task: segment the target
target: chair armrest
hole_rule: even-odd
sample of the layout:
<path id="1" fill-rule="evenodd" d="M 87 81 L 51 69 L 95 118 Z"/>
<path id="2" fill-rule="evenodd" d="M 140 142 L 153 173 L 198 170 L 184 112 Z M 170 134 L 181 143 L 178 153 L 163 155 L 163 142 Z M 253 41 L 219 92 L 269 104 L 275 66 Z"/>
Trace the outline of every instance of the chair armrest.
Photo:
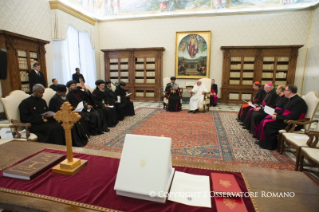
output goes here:
<path id="1" fill-rule="evenodd" d="M 313 120 L 309 121 L 309 119 L 301 119 L 299 120 L 287 120 L 283 121 L 287 124 L 288 124 L 286 128 L 285 127 L 286 132 L 292 132 L 294 131 L 296 126 L 299 125 L 305 125 L 313 123 L 318 123 L 318 120 Z"/>
<path id="2" fill-rule="evenodd" d="M 306 136 L 307 134 L 309 138 L 307 142 L 307 145 L 312 148 L 316 148 L 317 144 L 318 144 L 318 140 L 319 132 L 317 131 L 308 131 L 308 130 L 305 132 Z"/>
<path id="3" fill-rule="evenodd" d="M 13 137 L 21 138 L 21 134 L 19 132 L 17 128 L 20 127 L 22 127 L 26 129 L 26 139 L 28 139 L 30 135 L 30 133 L 29 129 L 31 126 L 31 124 L 29 123 L 22 123 L 16 120 L 12 119 L 11 118 L 11 122 L 13 126 L 12 128 L 16 129 L 15 130 L 12 134 L 13 134 Z"/>

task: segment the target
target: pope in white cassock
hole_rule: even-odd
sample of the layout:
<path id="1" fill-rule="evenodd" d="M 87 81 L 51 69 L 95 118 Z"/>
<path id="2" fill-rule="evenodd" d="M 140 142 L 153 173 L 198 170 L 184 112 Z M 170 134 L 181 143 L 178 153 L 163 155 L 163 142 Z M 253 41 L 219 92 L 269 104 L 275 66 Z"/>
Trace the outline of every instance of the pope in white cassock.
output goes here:
<path id="1" fill-rule="evenodd" d="M 190 99 L 189 106 L 189 112 L 191 112 L 195 113 L 198 108 L 202 108 L 203 106 L 203 94 L 207 92 L 208 92 L 207 88 L 203 85 L 201 81 L 197 81 L 197 83 L 189 93 L 193 93 L 193 95 Z"/>

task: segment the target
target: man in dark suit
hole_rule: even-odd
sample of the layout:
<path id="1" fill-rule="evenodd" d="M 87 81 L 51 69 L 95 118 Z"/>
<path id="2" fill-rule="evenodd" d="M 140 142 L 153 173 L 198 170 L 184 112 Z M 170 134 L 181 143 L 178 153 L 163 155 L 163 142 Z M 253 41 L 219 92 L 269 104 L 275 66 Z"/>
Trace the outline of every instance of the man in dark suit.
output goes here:
<path id="1" fill-rule="evenodd" d="M 85 80 L 82 74 L 80 74 L 80 70 L 81 69 L 77 68 L 74 70 L 77 72 L 72 75 L 73 82 L 74 81 L 78 83 L 80 83 L 80 81 L 84 81 L 85 83 Z"/>
<path id="2" fill-rule="evenodd" d="M 31 92 L 33 87 L 36 84 L 40 84 L 44 86 L 46 89 L 47 85 L 46 80 L 45 81 L 44 75 L 41 71 L 40 73 L 40 65 L 38 63 L 34 63 L 33 68 L 35 70 L 30 71 L 29 75 L 28 73 L 29 78 L 30 90 Z"/>
<path id="3" fill-rule="evenodd" d="M 58 83 L 57 79 L 53 78 L 52 81 L 52 83 L 54 84 L 50 85 L 50 88 L 54 90 L 55 91 L 57 91 L 57 87 Z"/>

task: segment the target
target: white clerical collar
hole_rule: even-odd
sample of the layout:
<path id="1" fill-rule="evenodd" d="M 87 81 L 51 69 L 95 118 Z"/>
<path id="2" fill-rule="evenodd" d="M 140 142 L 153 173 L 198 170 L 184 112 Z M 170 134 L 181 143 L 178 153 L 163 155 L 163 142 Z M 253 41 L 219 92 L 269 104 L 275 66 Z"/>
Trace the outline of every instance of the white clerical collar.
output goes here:
<path id="1" fill-rule="evenodd" d="M 295 94 L 292 96 L 288 98 L 290 99 L 298 94 Z"/>

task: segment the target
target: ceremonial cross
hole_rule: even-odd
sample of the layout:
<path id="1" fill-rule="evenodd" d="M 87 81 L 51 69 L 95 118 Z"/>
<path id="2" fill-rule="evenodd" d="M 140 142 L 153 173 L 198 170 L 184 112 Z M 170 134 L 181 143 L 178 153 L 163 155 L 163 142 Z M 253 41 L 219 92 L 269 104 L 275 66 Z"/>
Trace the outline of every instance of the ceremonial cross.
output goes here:
<path id="1" fill-rule="evenodd" d="M 67 156 L 68 162 L 73 162 L 72 145 L 72 143 L 71 130 L 75 123 L 79 121 L 81 117 L 77 112 L 71 110 L 73 109 L 73 108 L 70 103 L 66 102 L 64 102 L 60 108 L 61 110 L 57 112 L 54 116 L 55 120 L 59 122 L 62 122 L 62 128 L 63 126 L 65 132 L 65 136 L 67 151 Z"/>
<path id="2" fill-rule="evenodd" d="M 176 92 L 173 88 L 171 92 L 173 93 L 177 93 Z"/>

